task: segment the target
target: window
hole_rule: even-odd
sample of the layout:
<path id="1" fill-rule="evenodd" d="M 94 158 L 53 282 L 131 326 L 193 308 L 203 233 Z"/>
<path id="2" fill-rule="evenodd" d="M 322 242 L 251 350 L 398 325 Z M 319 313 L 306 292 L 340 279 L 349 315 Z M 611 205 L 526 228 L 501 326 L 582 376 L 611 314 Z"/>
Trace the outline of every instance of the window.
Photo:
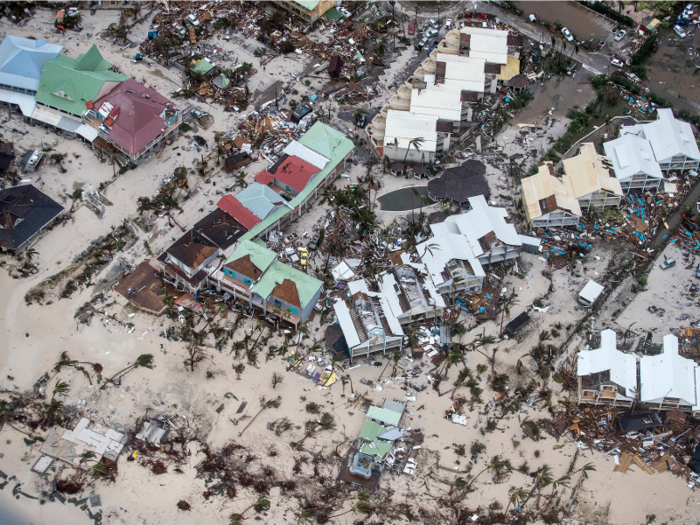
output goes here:
<path id="1" fill-rule="evenodd" d="M 289 309 L 292 314 L 297 315 L 298 313 L 298 312 L 297 308 L 293 307 L 289 307 L 291 308 Z"/>
<path id="2" fill-rule="evenodd" d="M 251 285 L 251 280 L 247 278 L 246 279 L 244 276 L 243 281 L 246 285 Z"/>
<path id="3" fill-rule="evenodd" d="M 274 301 L 274 305 L 278 307 L 281 307 L 281 302 L 279 300 L 275 299 Z"/>

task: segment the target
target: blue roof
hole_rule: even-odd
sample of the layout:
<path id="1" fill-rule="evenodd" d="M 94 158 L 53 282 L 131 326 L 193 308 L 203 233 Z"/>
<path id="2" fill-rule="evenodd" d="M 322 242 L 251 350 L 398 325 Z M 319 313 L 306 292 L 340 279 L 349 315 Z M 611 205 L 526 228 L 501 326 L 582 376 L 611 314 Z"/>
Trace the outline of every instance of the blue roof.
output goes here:
<path id="1" fill-rule="evenodd" d="M 20 88 L 36 91 L 38 90 L 39 82 L 45 61 L 56 58 L 63 48 L 62 45 L 48 43 L 43 40 L 34 40 L 7 35 L 0 45 L 0 83 Z"/>
<path id="2" fill-rule="evenodd" d="M 285 202 L 283 198 L 266 185 L 255 182 L 244 189 L 235 196 L 237 200 L 247 208 L 260 219 L 264 219 Z"/>

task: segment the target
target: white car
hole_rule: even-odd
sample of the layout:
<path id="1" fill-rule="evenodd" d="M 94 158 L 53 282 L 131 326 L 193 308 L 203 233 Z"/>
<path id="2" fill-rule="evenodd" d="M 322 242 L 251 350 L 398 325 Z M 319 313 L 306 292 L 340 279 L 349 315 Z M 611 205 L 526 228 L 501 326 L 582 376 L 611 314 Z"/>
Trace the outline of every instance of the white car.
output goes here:
<path id="1" fill-rule="evenodd" d="M 341 7 L 337 10 L 346 18 L 350 18 L 352 15 L 348 10 L 343 7 Z"/>
<path id="2" fill-rule="evenodd" d="M 574 40 L 573 36 L 569 30 L 565 27 L 561 29 L 562 33 L 566 39 L 566 40 L 570 42 Z"/>
<path id="3" fill-rule="evenodd" d="M 678 25 L 677 24 L 674 28 L 675 33 L 681 38 L 685 38 L 686 34 L 684 30 Z"/>
<path id="4" fill-rule="evenodd" d="M 620 68 L 624 67 L 624 63 L 620 60 L 617 58 L 613 58 L 611 62 L 612 65 L 616 67 Z"/>
<path id="5" fill-rule="evenodd" d="M 437 22 L 433 19 L 430 19 L 428 22 L 428 23 L 432 28 L 436 29 L 439 27 Z"/>
<path id="6" fill-rule="evenodd" d="M 536 22 L 536 18 L 534 14 L 530 14 L 529 17 L 530 22 L 534 23 Z"/>
<path id="7" fill-rule="evenodd" d="M 621 30 L 617 32 L 614 38 L 615 41 L 620 41 L 625 37 L 627 33 L 626 30 Z"/>
<path id="8" fill-rule="evenodd" d="M 445 26 L 445 29 L 449 30 L 450 29 L 451 29 L 453 21 L 451 18 L 447 18 Z"/>
<path id="9" fill-rule="evenodd" d="M 429 28 L 427 28 L 424 34 L 425 38 L 430 38 L 438 34 L 438 30 L 437 29 Z"/>
<path id="10" fill-rule="evenodd" d="M 187 18 L 194 27 L 198 27 L 200 24 L 200 23 L 197 18 L 194 14 L 191 14 L 187 16 Z"/>

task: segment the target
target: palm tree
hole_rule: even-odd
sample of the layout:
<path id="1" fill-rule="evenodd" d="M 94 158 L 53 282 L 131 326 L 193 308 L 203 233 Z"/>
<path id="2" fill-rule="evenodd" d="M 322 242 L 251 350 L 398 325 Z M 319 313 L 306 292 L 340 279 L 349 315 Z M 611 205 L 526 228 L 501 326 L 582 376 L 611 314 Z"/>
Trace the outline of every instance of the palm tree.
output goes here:
<path id="1" fill-rule="evenodd" d="M 426 243 L 424 252 L 422 256 L 420 256 L 421 261 L 423 257 L 428 253 L 432 256 L 434 256 L 434 250 L 440 250 L 441 248 L 439 244 L 435 243 Z"/>
<path id="2" fill-rule="evenodd" d="M 459 337 L 459 343 L 460 347 L 462 346 L 462 342 L 463 336 L 467 333 L 467 329 L 463 322 L 462 322 L 453 326 L 451 335 L 453 336 L 458 335 Z"/>
<path id="3" fill-rule="evenodd" d="M 255 508 L 256 512 L 267 511 L 270 507 L 270 501 L 265 498 L 260 498 L 245 509 L 240 513 L 236 513 L 230 517 L 229 525 L 241 525 L 243 520 L 245 520 L 244 515 L 246 512 L 252 508 Z"/>
<path id="4" fill-rule="evenodd" d="M 515 294 L 514 289 L 510 296 L 505 297 L 503 296 L 499 297 L 498 302 L 501 308 L 501 312 L 502 316 L 500 326 L 500 337 L 503 338 L 503 323 L 506 316 L 510 316 L 511 311 L 510 310 L 511 307 L 519 304 L 519 301 L 515 298 Z"/>
<path id="5" fill-rule="evenodd" d="M 448 496 L 452 494 L 453 490 L 456 488 L 462 488 L 466 486 L 467 484 L 465 480 L 461 477 L 457 477 L 451 487 L 448 493 Z"/>
<path id="6" fill-rule="evenodd" d="M 270 400 L 266 401 L 263 395 L 260 400 L 261 405 L 261 409 L 251 420 L 245 428 L 239 433 L 239 438 L 255 420 L 265 409 L 274 408 L 278 408 L 281 403 L 281 397 L 279 396 L 275 399 Z"/>
<path id="7" fill-rule="evenodd" d="M 105 382 L 100 389 L 105 389 L 108 383 L 114 383 L 116 379 L 120 380 L 129 372 L 137 368 L 141 368 L 142 367 L 150 369 L 154 368 L 153 367 L 153 354 L 143 354 L 136 358 L 134 363 L 126 367 L 107 380 Z"/>
<path id="8" fill-rule="evenodd" d="M 509 498 L 508 504 L 504 512 L 506 516 L 511 505 L 511 504 L 517 506 L 521 505 L 527 498 L 528 494 L 524 489 L 519 488 L 512 491 Z"/>
<path id="9" fill-rule="evenodd" d="M 426 140 L 422 137 L 416 137 L 408 141 L 409 142 L 406 151 L 406 153 L 403 162 L 405 166 L 407 156 L 412 146 L 414 147 L 416 151 L 420 153 L 420 148 Z"/>
<path id="10" fill-rule="evenodd" d="M 633 322 L 627 327 L 624 333 L 624 339 L 623 344 L 626 344 L 626 341 L 631 334 L 631 329 L 636 323 L 637 322 Z"/>
<path id="11" fill-rule="evenodd" d="M 23 255 L 27 265 L 31 265 L 32 261 L 38 254 L 37 250 L 31 247 L 28 247 L 25 251 Z"/>
<path id="12" fill-rule="evenodd" d="M 369 503 L 370 495 L 364 492 L 360 492 L 356 497 L 358 501 L 349 510 L 329 517 L 329 519 L 335 518 L 351 512 L 354 512 L 364 514 L 368 516 L 372 514 L 372 508 Z"/>
<path id="13" fill-rule="evenodd" d="M 502 459 L 499 455 L 495 455 L 491 460 L 487 466 L 482 470 L 471 480 L 467 486 L 469 490 L 479 476 L 488 470 L 492 470 L 496 475 L 504 471 L 512 472 L 512 468 L 510 460 L 506 460 Z"/>
<path id="14" fill-rule="evenodd" d="M 76 468 L 76 472 L 74 475 L 73 480 L 75 481 L 81 478 L 84 472 L 81 466 L 87 461 L 96 457 L 95 453 L 91 451 L 86 451 L 81 454 L 78 465 Z"/>
<path id="15" fill-rule="evenodd" d="M 75 206 L 75 202 L 82 197 L 82 190 L 80 189 L 75 189 L 71 194 L 67 196 L 72 199 L 71 209 L 70 207 L 69 213 L 73 213 Z"/>
<path id="16" fill-rule="evenodd" d="M 364 115 L 367 115 L 367 111 L 365 109 L 359 108 L 355 111 L 354 116 L 354 124 L 357 129 L 357 125 Z"/>

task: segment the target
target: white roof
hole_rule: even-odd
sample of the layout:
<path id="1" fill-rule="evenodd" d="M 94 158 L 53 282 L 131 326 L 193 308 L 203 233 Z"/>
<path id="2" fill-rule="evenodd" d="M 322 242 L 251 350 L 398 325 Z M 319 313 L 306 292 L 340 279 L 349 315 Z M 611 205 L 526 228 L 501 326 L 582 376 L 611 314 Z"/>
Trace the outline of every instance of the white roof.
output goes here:
<path id="1" fill-rule="evenodd" d="M 311 164 L 321 170 L 323 170 L 329 161 L 326 157 L 296 141 L 293 141 L 284 148 L 283 152 L 290 156 L 294 156 Z"/>
<path id="2" fill-rule="evenodd" d="M 626 181 L 631 180 L 632 176 L 642 173 L 654 178 L 662 179 L 663 176 L 659 165 L 654 156 L 652 148 L 648 140 L 631 134 L 628 134 L 616 139 L 603 144 L 606 156 L 612 160 L 615 174 L 620 181 Z"/>
<path id="3" fill-rule="evenodd" d="M 384 146 L 395 145 L 400 148 L 408 148 L 412 139 L 420 137 L 425 139 L 420 147 L 420 151 L 432 152 L 436 151 L 437 136 L 436 127 L 437 117 L 420 117 L 412 115 L 407 111 L 389 110 L 386 121 L 386 126 L 384 136 Z"/>
<path id="4" fill-rule="evenodd" d="M 603 292 L 604 288 L 603 286 L 597 283 L 590 279 L 588 282 L 579 294 L 579 297 L 583 299 L 592 304 L 600 295 Z"/>
<path id="5" fill-rule="evenodd" d="M 678 120 L 674 117 L 671 108 L 657 108 L 658 119 L 654 122 L 621 128 L 621 135 L 636 135 L 648 139 L 658 163 L 666 163 L 671 161 L 672 157 L 684 155 L 692 159 L 700 160 L 700 153 L 696 141 L 689 123 Z"/>
<path id="6" fill-rule="evenodd" d="M 476 277 L 484 277 L 485 273 L 478 259 L 485 254 L 479 240 L 492 231 L 498 240 L 507 245 L 514 246 L 522 246 L 522 242 L 513 225 L 506 222 L 507 212 L 504 208 L 489 207 L 483 195 L 468 199 L 472 209 L 467 213 L 448 216 L 444 222 L 430 225 L 433 237 L 415 247 L 433 281 L 437 286 L 445 281 L 442 272 L 449 261 L 454 259 L 468 261 Z"/>
<path id="7" fill-rule="evenodd" d="M 577 376 L 584 376 L 609 370 L 611 381 L 625 388 L 628 396 L 637 389 L 637 360 L 640 364 L 640 389 L 639 393 L 641 402 L 660 402 L 667 397 L 682 399 L 682 404 L 688 404 L 695 408 L 698 406 L 697 387 L 700 376 L 700 369 L 693 360 L 687 359 L 678 355 L 678 339 L 670 334 L 663 337 L 663 351 L 661 355 L 639 357 L 621 352 L 616 348 L 616 333 L 611 330 L 606 330 L 601 333 L 601 348 L 594 350 L 583 350 L 579 352 Z"/>
<path id="8" fill-rule="evenodd" d="M 508 49 L 507 41 L 508 31 L 497 30 L 477 27 L 465 27 L 460 30 L 461 33 L 471 35 L 469 57 L 484 59 L 489 63 L 505 65 L 507 63 Z"/>
<path id="9" fill-rule="evenodd" d="M 637 387 L 637 357 L 632 354 L 626 354 L 616 349 L 616 332 L 608 329 L 601 332 L 601 348 L 593 350 L 580 350 L 578 357 L 577 376 L 584 376 L 610 370 L 610 380 L 615 383 L 625 388 L 628 397 Z"/>
<path id="10" fill-rule="evenodd" d="M 0 101 L 18 105 L 24 116 L 31 116 L 36 106 L 35 96 L 31 95 L 16 92 L 8 91 L 4 89 L 0 89 Z"/>
<path id="11" fill-rule="evenodd" d="M 461 121 L 461 111 L 462 107 L 460 91 L 433 89 L 413 89 L 411 99 L 410 112 L 413 116 L 420 117 L 433 117 L 457 122 Z"/>
<path id="12" fill-rule="evenodd" d="M 331 270 L 333 276 L 336 281 L 343 280 L 348 280 L 356 276 L 355 274 L 350 268 L 345 261 L 343 261 Z"/>
<path id="13" fill-rule="evenodd" d="M 333 306 L 344 336 L 349 347 L 353 348 L 360 344 L 360 339 L 353 322 L 349 309 L 344 301 L 341 300 L 334 304 Z"/>
<path id="14" fill-rule="evenodd" d="M 456 55 L 442 54 L 438 53 L 436 61 L 445 63 L 445 86 L 449 88 L 478 92 L 484 93 L 485 74 L 484 70 L 486 61 L 482 58 L 467 57 Z"/>
<path id="15" fill-rule="evenodd" d="M 697 367 L 693 361 L 682 357 L 678 355 L 678 339 L 672 335 L 666 335 L 663 339 L 663 353 L 655 356 L 645 356 L 641 358 L 640 375 L 641 387 L 640 398 L 642 402 L 650 402 L 668 397 L 679 398 L 686 404 L 693 406 L 697 405 L 696 382 Z"/>

